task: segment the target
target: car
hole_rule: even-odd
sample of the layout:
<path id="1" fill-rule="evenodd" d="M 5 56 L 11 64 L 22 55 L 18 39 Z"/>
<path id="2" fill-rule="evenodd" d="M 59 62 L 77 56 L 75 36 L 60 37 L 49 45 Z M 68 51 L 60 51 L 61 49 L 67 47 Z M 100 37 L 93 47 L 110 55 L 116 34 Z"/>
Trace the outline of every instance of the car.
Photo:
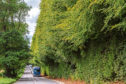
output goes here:
<path id="1" fill-rule="evenodd" d="M 32 73 L 34 77 L 40 77 L 41 76 L 41 72 L 40 67 L 36 66 L 32 68 L 34 69 L 33 70 Z"/>
<path id="2" fill-rule="evenodd" d="M 29 65 L 30 68 L 32 68 L 32 65 Z"/>
<path id="3" fill-rule="evenodd" d="M 32 65 L 28 65 L 29 69 L 30 67 L 31 73 L 33 73 L 32 70 Z"/>

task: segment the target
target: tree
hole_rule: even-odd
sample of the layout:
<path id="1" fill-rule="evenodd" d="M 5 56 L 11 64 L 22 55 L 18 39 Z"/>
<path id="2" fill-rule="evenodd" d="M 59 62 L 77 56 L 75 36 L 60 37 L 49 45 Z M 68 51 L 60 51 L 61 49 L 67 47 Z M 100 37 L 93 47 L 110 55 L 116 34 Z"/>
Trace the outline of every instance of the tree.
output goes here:
<path id="1" fill-rule="evenodd" d="M 15 30 L 11 30 L 11 31 L 4 33 L 0 36 L 0 47 L 1 45 L 0 54 L 1 55 L 0 60 L 1 64 L 5 71 L 5 75 L 9 77 L 16 77 L 20 71 L 20 69 L 24 68 L 25 64 L 29 61 L 26 60 L 28 60 L 30 56 L 29 51 L 28 40 L 26 39 L 24 39 L 23 35 L 19 32 Z"/>
<path id="2" fill-rule="evenodd" d="M 28 10 L 31 8 L 28 6 L 27 5 L 23 0 L 1 0 L 0 3 L 0 31 L 7 31 L 11 29 L 19 29 L 17 30 L 22 31 L 22 33 L 26 34 L 27 30 L 27 24 L 25 22 L 25 16 L 29 15 L 28 14 Z"/>
<path id="3" fill-rule="evenodd" d="M 25 0 L 0 0 L 0 67 L 5 70 L 5 72 L 6 76 L 11 77 L 16 77 L 17 75 L 20 71 L 25 65 L 30 55 L 29 52 L 28 40 L 25 35 L 29 31 L 27 30 L 28 26 L 25 21 L 25 18 L 28 14 L 29 9 L 30 11 L 30 7 L 23 1 Z"/>

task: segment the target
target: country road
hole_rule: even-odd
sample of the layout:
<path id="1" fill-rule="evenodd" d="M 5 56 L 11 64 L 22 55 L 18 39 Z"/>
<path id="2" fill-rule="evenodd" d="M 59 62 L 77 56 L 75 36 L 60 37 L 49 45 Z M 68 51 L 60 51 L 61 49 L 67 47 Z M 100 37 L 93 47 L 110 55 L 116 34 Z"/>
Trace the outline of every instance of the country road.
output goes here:
<path id="1" fill-rule="evenodd" d="M 59 82 L 58 82 L 51 80 L 48 79 L 43 77 L 33 77 L 33 75 L 32 74 L 29 66 L 27 66 L 23 75 L 16 83 L 13 84 L 64 84 Z"/>

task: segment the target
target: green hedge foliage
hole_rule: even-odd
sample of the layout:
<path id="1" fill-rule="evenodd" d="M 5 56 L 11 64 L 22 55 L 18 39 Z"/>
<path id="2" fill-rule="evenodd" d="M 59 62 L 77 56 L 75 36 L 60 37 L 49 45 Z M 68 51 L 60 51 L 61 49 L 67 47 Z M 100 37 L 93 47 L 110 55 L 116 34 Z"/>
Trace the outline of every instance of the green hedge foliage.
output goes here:
<path id="1" fill-rule="evenodd" d="M 125 39 L 126 31 L 126 1 L 124 0 L 69 0 L 42 0 L 40 5 L 41 11 L 39 18 L 38 18 L 36 30 L 33 38 L 32 43 L 31 50 L 32 48 L 32 54 L 34 55 L 33 62 L 34 63 L 44 67 L 44 66 L 49 67 L 48 71 L 49 75 L 55 78 L 71 78 L 77 80 L 84 80 L 88 82 L 90 82 L 90 80 L 102 80 L 106 81 L 117 80 L 122 80 L 126 79 L 126 44 L 126 37 Z M 46 75 L 46 70 L 45 73 Z"/>

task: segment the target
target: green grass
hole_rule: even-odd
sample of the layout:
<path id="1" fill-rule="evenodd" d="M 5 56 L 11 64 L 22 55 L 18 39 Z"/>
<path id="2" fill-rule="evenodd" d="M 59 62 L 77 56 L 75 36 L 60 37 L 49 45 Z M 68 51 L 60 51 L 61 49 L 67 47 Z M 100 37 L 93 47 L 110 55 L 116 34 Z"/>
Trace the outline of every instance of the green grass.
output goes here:
<path id="1" fill-rule="evenodd" d="M 17 79 L 7 78 L 0 78 L 0 84 L 11 84 L 15 82 L 16 80 Z"/>

